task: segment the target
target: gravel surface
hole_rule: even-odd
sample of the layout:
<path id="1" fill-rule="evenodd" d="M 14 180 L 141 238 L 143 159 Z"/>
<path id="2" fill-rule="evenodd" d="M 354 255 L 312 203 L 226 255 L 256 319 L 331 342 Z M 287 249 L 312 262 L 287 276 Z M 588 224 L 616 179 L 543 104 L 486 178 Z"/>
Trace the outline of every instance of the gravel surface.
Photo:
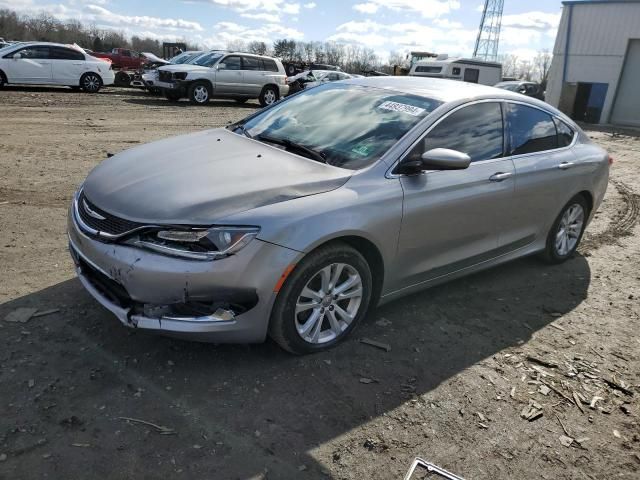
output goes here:
<path id="1" fill-rule="evenodd" d="M 616 157 L 607 195 L 576 258 L 553 268 L 530 257 L 408 297 L 373 311 L 352 339 L 330 352 L 302 358 L 290 356 L 271 343 L 248 346 L 219 346 L 184 342 L 127 330 L 84 291 L 74 274 L 66 243 L 66 210 L 74 190 L 93 167 L 111 153 L 176 134 L 225 125 L 256 111 L 257 103 L 215 102 L 203 108 L 171 103 L 135 90 L 106 89 L 95 96 L 62 89 L 10 88 L 0 94 L 0 479 L 162 478 L 277 479 L 284 478 L 399 479 L 418 455 L 470 480 L 508 478 L 579 479 L 640 478 L 640 338 L 638 334 L 640 306 L 640 244 L 637 225 L 640 214 L 640 137 L 595 130 L 588 133 Z M 391 345 L 389 352 L 358 341 L 362 336 Z"/>

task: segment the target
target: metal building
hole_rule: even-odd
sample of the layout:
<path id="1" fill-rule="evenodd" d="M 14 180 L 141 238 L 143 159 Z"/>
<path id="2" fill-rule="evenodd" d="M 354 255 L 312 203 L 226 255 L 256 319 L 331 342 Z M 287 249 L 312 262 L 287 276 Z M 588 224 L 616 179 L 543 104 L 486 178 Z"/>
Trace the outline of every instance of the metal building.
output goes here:
<path id="1" fill-rule="evenodd" d="M 554 55 L 547 84 L 546 101 L 562 110 L 576 120 L 591 123 L 608 123 L 620 125 L 640 126 L 640 0 L 576 0 L 563 2 L 563 10 L 554 49 Z"/>

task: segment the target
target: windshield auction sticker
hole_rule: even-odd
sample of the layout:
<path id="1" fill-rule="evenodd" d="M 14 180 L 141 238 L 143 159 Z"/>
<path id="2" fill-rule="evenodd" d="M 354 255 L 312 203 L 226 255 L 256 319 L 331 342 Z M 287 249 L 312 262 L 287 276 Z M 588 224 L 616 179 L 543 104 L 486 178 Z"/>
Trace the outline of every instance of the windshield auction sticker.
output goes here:
<path id="1" fill-rule="evenodd" d="M 387 110 L 399 112 L 408 114 L 414 116 L 418 116 L 422 115 L 425 111 L 425 109 L 418 107 L 406 104 L 389 101 L 384 101 L 379 107 L 379 108 Z"/>

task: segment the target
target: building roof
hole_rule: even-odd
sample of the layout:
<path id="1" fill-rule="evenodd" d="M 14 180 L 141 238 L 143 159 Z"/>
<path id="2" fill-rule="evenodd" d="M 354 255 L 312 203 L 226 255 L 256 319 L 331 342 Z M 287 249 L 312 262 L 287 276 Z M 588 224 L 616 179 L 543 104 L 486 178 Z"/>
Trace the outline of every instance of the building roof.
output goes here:
<path id="1" fill-rule="evenodd" d="M 566 0 L 561 3 L 564 5 L 578 5 L 599 4 L 609 4 L 632 3 L 640 3 L 640 0 Z"/>

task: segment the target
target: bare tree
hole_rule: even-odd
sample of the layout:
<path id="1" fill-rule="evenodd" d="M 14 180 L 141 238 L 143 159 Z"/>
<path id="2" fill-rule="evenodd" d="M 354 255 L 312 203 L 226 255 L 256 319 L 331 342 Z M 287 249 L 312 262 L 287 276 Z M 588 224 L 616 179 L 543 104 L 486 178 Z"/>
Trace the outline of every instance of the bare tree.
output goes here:
<path id="1" fill-rule="evenodd" d="M 248 48 L 246 42 L 243 40 L 229 40 L 226 45 L 228 50 L 233 51 L 246 52 Z"/>
<path id="2" fill-rule="evenodd" d="M 533 80 L 534 74 L 534 64 L 528 60 L 524 60 L 518 63 L 518 76 L 523 79 L 527 81 Z"/>
<path id="3" fill-rule="evenodd" d="M 538 79 L 541 85 L 545 88 L 547 82 L 549 71 L 551 65 L 552 59 L 552 54 L 547 50 L 545 49 L 537 53 L 536 57 L 534 58 L 533 62 Z"/>
<path id="4" fill-rule="evenodd" d="M 502 65 L 502 73 L 503 77 L 517 77 L 519 72 L 518 71 L 518 56 L 511 54 L 504 54 L 499 57 L 498 60 Z"/>
<path id="5" fill-rule="evenodd" d="M 265 42 L 259 41 L 253 41 L 248 44 L 247 49 L 248 52 L 260 55 L 265 55 L 267 52 L 267 46 Z"/>

